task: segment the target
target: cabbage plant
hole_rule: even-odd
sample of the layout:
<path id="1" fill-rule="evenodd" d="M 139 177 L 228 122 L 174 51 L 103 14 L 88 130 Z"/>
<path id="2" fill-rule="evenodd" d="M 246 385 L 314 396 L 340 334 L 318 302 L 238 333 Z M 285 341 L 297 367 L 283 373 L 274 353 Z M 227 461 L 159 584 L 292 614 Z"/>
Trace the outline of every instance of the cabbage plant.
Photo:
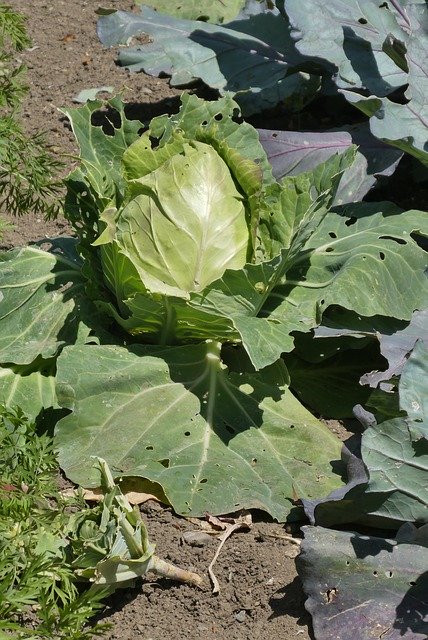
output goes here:
<path id="1" fill-rule="evenodd" d="M 413 234 L 427 234 L 427 217 L 417 211 L 404 212 L 390 203 L 363 203 L 331 207 L 343 171 L 354 161 L 354 147 L 305 173 L 276 181 L 254 127 L 239 121 L 239 108 L 228 95 L 213 103 L 185 94 L 178 114 L 154 118 L 148 127 L 127 118 L 124 104 L 116 97 L 105 104 L 94 100 L 77 109 L 64 109 L 81 149 L 80 162 L 67 179 L 66 214 L 79 238 L 54 240 L 50 249 L 31 247 L 2 255 L 2 315 L 0 319 L 0 393 L 33 415 L 47 407 L 70 411 L 55 427 L 61 465 L 71 479 L 83 485 L 99 485 L 99 472 L 90 465 L 91 455 L 105 459 L 116 476 L 133 476 L 150 481 L 150 488 L 182 514 L 224 513 L 244 506 L 264 509 L 280 520 L 301 517 L 294 498 L 316 499 L 341 486 L 341 442 L 295 398 L 289 387 L 290 377 L 282 354 L 293 351 L 295 332 L 306 333 L 319 325 L 331 308 L 341 308 L 368 318 L 378 315 L 409 321 L 415 309 L 426 306 L 426 255 Z M 108 117 L 104 129 L 95 123 L 102 108 Z"/>

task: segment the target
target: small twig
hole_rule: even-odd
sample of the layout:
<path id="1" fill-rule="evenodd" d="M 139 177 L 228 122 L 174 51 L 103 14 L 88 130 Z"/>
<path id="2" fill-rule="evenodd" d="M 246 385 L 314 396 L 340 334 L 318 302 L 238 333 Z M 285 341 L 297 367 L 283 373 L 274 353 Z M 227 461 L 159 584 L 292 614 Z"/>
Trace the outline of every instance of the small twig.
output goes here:
<path id="1" fill-rule="evenodd" d="M 294 538 L 289 534 L 269 533 L 263 533 L 262 535 L 267 537 L 271 537 L 277 539 L 283 539 L 288 541 L 291 543 L 300 547 L 302 541 L 299 539 Z"/>
<path id="2" fill-rule="evenodd" d="M 225 542 L 235 530 L 239 529 L 243 526 L 243 522 L 238 522 L 228 526 L 225 530 L 219 537 L 220 542 L 216 552 L 208 568 L 208 572 L 213 586 L 213 589 L 212 593 L 219 593 L 220 589 L 219 583 L 214 573 L 212 568 L 216 561 Z"/>

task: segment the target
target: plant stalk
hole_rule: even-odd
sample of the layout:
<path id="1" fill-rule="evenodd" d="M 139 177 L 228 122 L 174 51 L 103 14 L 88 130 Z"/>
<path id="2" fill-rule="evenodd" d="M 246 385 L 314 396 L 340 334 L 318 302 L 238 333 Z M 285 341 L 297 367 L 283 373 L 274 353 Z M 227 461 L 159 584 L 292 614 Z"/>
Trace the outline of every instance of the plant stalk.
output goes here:
<path id="1" fill-rule="evenodd" d="M 203 578 L 194 572 L 182 569 L 168 562 L 167 562 L 155 555 L 152 555 L 148 562 L 147 572 L 151 571 L 157 575 L 163 577 L 173 580 L 185 583 L 202 588 L 204 583 Z"/>

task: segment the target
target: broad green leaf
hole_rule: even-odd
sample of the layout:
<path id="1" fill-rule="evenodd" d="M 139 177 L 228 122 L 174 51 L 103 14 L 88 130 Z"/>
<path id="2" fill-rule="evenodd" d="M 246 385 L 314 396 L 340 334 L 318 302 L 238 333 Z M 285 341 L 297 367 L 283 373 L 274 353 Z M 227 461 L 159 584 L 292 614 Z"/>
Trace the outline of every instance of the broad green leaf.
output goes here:
<path id="1" fill-rule="evenodd" d="M 53 360 L 46 361 L 37 361 L 29 366 L 12 365 L 14 364 L 0 366 L 0 403 L 10 408 L 19 406 L 28 418 L 32 420 L 36 419 L 42 409 L 52 407 L 56 408 L 57 406 L 55 391 L 55 364 Z"/>
<path id="2" fill-rule="evenodd" d="M 426 263 L 426 254 L 416 243 L 410 235 L 415 231 L 427 234 L 428 218 L 424 212 L 411 211 L 401 212 L 392 203 L 358 203 L 338 208 L 336 212 L 330 210 L 308 241 L 286 276 L 287 286 L 276 292 L 276 307 L 270 310 L 270 318 L 284 319 L 290 307 L 299 307 L 301 312 L 310 315 L 315 307 L 322 311 L 331 305 L 339 305 L 364 316 L 380 315 L 409 320 L 414 310 L 427 307 L 428 283 L 425 275 Z"/>
<path id="3" fill-rule="evenodd" d="M 301 554 L 295 561 L 305 591 L 308 596 L 305 606 L 312 616 L 315 640 L 344 640 L 354 635 L 360 640 L 371 640 L 376 637 L 394 640 L 422 640 L 426 639 L 427 623 L 424 619 L 427 605 L 428 578 L 425 570 L 428 562 L 428 548 L 422 545 L 401 543 L 392 540 L 343 531 L 333 531 L 319 527 L 303 527 L 304 539 L 301 546 Z"/>
<path id="4" fill-rule="evenodd" d="M 409 429 L 414 440 L 418 441 L 421 437 L 428 441 L 428 342 L 418 341 L 416 344 L 407 361 L 402 372 L 400 382 L 400 408 L 408 414 L 409 418 Z"/>
<path id="5" fill-rule="evenodd" d="M 421 27 L 411 40 L 408 47 L 407 57 L 409 69 L 408 80 L 409 87 L 405 93 L 406 103 L 400 104 L 384 99 L 382 113 L 377 113 L 370 120 L 371 130 L 376 137 L 413 155 L 426 165 L 428 165 L 428 150 L 427 146 L 428 132 L 428 37 Z M 425 13 L 424 21 L 428 20 L 428 11 L 425 7 Z"/>
<path id="6" fill-rule="evenodd" d="M 236 188 L 227 166 L 212 147 L 202 143 L 184 144 L 183 152 L 174 156 L 160 167 L 144 177 L 134 181 L 134 197 L 120 213 L 116 221 L 118 247 L 134 264 L 143 283 L 150 292 L 187 298 L 190 292 L 203 290 L 209 284 L 222 276 L 226 269 L 239 269 L 245 264 L 249 237 L 242 197 Z"/>
<path id="7" fill-rule="evenodd" d="M 48 243 L 53 244 L 51 252 L 44 251 L 33 246 L 4 253 L 0 255 L 0 363 L 29 364 L 39 356 L 49 358 L 56 355 L 64 344 L 85 341 L 97 320 L 97 311 L 86 298 L 84 290 L 85 280 L 81 273 L 81 263 L 75 251 L 76 239 L 62 238 Z"/>
<path id="8" fill-rule="evenodd" d="M 363 512 L 382 519 L 403 522 L 428 522 L 428 500 L 427 489 L 428 467 L 428 439 L 414 440 L 409 429 L 409 419 L 395 418 L 365 430 L 362 442 L 362 456 L 369 473 L 369 482 L 365 495 L 360 499 Z"/>
<path id="9" fill-rule="evenodd" d="M 88 461 L 91 455 L 103 457 L 117 476 L 138 476 L 159 483 L 176 511 L 181 514 L 226 513 L 242 507 L 263 509 L 279 520 L 298 516 L 291 512 L 294 496 L 315 496 L 341 484 L 339 477 L 332 473 L 340 457 L 341 443 L 293 397 L 285 385 L 286 374 L 280 362 L 259 374 L 231 373 L 219 360 L 219 344 L 209 343 L 178 348 L 91 346 L 64 349 L 58 362 L 58 398 L 61 405 L 73 409 L 73 413 L 60 421 L 55 432 L 61 466 L 72 480 L 85 485 L 98 485 L 99 477 L 91 471 Z"/>
<path id="10" fill-rule="evenodd" d="M 97 28 L 99 38 L 104 46 L 129 45 L 133 37 L 145 33 L 151 38 L 150 43 L 134 47 L 122 47 L 119 53 L 119 63 L 132 71 L 143 71 L 154 76 L 165 74 L 171 77 L 171 86 L 184 86 L 199 79 L 222 94 L 233 92 L 238 102 L 243 98 L 242 107 L 246 115 L 274 106 L 281 101 L 288 100 L 292 103 L 294 97 L 301 105 L 313 97 L 319 88 L 319 78 L 305 73 L 289 73 L 293 68 L 289 64 L 285 53 L 271 44 L 271 39 L 277 44 L 282 33 L 285 41 L 289 40 L 287 21 L 280 15 L 271 15 L 270 30 L 263 30 L 259 37 L 223 26 L 178 18 L 154 11 L 148 7 L 142 7 L 141 14 L 118 11 L 100 17 Z"/>
<path id="11" fill-rule="evenodd" d="M 221 0 L 188 0 L 184 3 L 180 1 L 160 0 L 137 0 L 136 5 L 146 5 L 158 11 L 164 12 L 170 15 L 191 20 L 201 20 L 216 23 L 228 22 L 234 18 L 245 4 L 245 0 L 228 0 L 226 3 Z"/>

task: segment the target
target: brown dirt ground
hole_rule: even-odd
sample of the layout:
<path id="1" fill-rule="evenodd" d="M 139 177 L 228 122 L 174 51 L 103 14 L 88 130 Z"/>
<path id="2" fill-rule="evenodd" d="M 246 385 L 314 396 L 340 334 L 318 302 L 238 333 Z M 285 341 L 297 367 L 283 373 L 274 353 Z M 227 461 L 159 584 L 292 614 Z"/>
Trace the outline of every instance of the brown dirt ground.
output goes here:
<path id="1" fill-rule="evenodd" d="M 264 638 L 307 640 L 311 639 L 310 618 L 303 607 L 304 597 L 294 564 L 295 546 L 285 539 L 283 525 L 265 521 L 260 517 L 249 532 L 236 532 L 225 544 L 215 567 L 222 591 L 217 595 L 212 595 L 208 582 L 203 590 L 163 580 L 145 581 L 135 589 L 116 593 L 108 602 L 102 620 L 112 622 L 112 630 L 104 636 L 105 640 L 176 640 L 183 638 L 190 640 L 223 640 L 256 640 Z M 112 85 L 118 90 L 125 88 L 125 100 L 138 104 L 140 119 L 145 120 L 174 108 L 179 91 L 170 89 L 166 81 L 139 74 L 132 76 L 115 65 L 115 51 L 102 49 L 95 32 L 97 1 L 73 0 L 10 0 L 12 7 L 28 17 L 28 30 L 34 46 L 19 56 L 28 68 L 29 95 L 23 106 L 23 117 L 28 131 L 44 130 L 57 153 L 75 154 L 77 150 L 65 118 L 57 109 L 64 106 L 75 106 L 72 99 L 83 89 Z M 182 541 L 182 533 L 195 527 L 154 502 L 150 502 L 141 509 L 147 521 L 151 539 L 156 542 L 158 555 L 185 568 L 193 568 L 204 576 L 219 542 L 211 540 L 201 546 L 192 546 Z M 29 215 L 18 220 L 9 218 L 17 227 L 2 240 L 3 247 L 19 246 L 45 237 L 71 233 L 65 220 L 46 222 L 40 217 Z M 107 6 L 125 10 L 132 10 L 132 0 L 108 0 Z M 335 422 L 331 427 L 343 438 L 348 434 Z"/>

